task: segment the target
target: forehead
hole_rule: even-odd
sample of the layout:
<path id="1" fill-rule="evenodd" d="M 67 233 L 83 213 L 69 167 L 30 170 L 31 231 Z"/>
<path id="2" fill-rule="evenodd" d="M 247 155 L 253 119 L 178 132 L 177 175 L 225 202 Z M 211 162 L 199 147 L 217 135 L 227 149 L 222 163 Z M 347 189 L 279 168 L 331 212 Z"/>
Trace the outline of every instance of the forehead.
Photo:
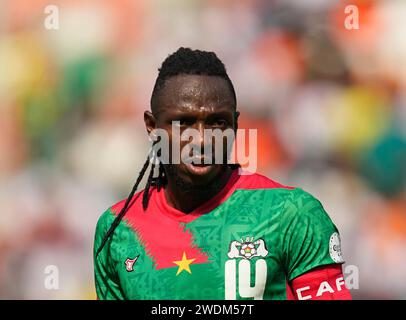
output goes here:
<path id="1" fill-rule="evenodd" d="M 196 75 L 177 75 L 166 80 L 164 87 L 159 91 L 158 107 L 160 112 L 165 111 L 174 111 L 175 109 L 179 111 L 186 111 L 192 109 L 200 108 L 213 110 L 220 108 L 230 108 L 230 110 L 234 110 L 235 104 L 234 98 L 229 85 L 226 80 L 218 76 Z"/>

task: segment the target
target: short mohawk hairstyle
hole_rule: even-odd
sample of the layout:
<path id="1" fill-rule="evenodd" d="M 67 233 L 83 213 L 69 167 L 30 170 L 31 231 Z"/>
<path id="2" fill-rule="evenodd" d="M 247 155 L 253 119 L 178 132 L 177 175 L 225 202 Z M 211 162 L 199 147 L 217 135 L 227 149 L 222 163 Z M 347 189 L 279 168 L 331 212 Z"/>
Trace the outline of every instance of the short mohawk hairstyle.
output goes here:
<path id="1" fill-rule="evenodd" d="M 153 112 L 157 104 L 158 91 L 163 88 L 166 80 L 174 76 L 183 74 L 190 75 L 199 75 L 218 76 L 224 79 L 228 83 L 236 105 L 237 100 L 234 87 L 228 75 L 225 67 L 223 63 L 214 52 L 203 51 L 199 50 L 193 50 L 189 48 L 180 47 L 178 50 L 167 57 L 162 64 L 161 68 L 158 69 L 159 73 L 155 83 L 151 98 L 151 108 Z"/>

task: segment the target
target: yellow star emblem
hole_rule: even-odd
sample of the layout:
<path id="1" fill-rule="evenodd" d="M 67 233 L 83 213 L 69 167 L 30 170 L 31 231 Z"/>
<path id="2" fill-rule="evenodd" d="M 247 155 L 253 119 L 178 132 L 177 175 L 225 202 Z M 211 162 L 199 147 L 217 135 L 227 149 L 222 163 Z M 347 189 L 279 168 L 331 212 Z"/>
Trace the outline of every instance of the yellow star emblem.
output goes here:
<path id="1" fill-rule="evenodd" d="M 183 271 L 184 270 L 185 270 L 191 274 L 190 265 L 195 259 L 187 259 L 186 254 L 187 253 L 183 252 L 182 260 L 177 261 L 173 261 L 173 263 L 174 263 L 179 266 L 179 267 L 176 274 L 177 275 Z"/>

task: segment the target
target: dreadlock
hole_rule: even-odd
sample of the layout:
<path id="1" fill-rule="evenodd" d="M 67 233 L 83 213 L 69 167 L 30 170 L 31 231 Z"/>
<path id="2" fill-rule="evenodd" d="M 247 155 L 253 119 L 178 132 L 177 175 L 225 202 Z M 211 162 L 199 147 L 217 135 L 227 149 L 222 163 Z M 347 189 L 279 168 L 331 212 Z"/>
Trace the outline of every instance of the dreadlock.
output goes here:
<path id="1" fill-rule="evenodd" d="M 151 98 L 151 111 L 156 114 L 158 106 L 158 98 L 159 92 L 164 86 L 166 80 L 174 76 L 182 74 L 218 76 L 226 80 L 230 88 L 236 107 L 236 94 L 232 83 L 227 73 L 224 65 L 214 52 L 210 52 L 198 50 L 193 50 L 181 47 L 175 52 L 167 57 L 158 70 L 159 72 L 154 87 Z M 96 256 L 99 254 L 119 224 L 129 208 L 135 193 L 149 166 L 150 161 L 150 157 L 148 156 L 130 193 L 125 202 L 124 206 L 117 215 L 104 237 L 100 246 L 97 251 Z M 152 162 L 151 167 L 143 194 L 142 204 L 144 211 L 148 206 L 151 185 L 156 185 L 158 192 L 165 185 L 166 181 L 165 171 L 161 162 L 159 162 L 158 169 L 158 176 L 154 178 L 154 173 L 156 165 L 154 160 Z M 229 166 L 233 168 L 238 168 L 239 164 L 232 164 Z"/>

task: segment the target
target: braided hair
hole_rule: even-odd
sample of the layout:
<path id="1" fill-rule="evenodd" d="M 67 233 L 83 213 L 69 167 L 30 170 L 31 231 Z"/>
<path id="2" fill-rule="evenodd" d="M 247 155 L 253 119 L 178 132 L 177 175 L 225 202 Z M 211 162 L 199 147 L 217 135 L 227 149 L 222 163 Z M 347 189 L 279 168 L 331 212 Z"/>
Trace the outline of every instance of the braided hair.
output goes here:
<path id="1" fill-rule="evenodd" d="M 201 75 L 218 76 L 226 80 L 230 88 L 236 107 L 236 94 L 232 83 L 227 73 L 224 65 L 214 52 L 210 52 L 181 47 L 178 50 L 167 57 L 162 64 L 161 68 L 158 69 L 159 73 L 155 83 L 151 98 L 151 111 L 155 114 L 158 107 L 158 99 L 159 91 L 165 86 L 165 81 L 171 77 L 182 74 L 195 75 Z M 158 192 L 167 182 L 163 165 L 160 161 L 158 167 L 158 176 L 154 177 L 156 165 L 154 161 L 150 161 L 149 155 L 142 168 L 130 193 L 127 198 L 123 207 L 117 215 L 111 225 L 104 237 L 97 251 L 96 256 L 99 254 L 121 221 L 131 205 L 134 195 L 148 168 L 151 162 L 151 167 L 143 194 L 142 205 L 145 211 L 148 206 L 150 190 L 151 186 L 156 185 Z M 237 164 L 231 164 L 232 169 L 240 166 Z M 137 197 L 141 194 L 140 192 Z"/>

